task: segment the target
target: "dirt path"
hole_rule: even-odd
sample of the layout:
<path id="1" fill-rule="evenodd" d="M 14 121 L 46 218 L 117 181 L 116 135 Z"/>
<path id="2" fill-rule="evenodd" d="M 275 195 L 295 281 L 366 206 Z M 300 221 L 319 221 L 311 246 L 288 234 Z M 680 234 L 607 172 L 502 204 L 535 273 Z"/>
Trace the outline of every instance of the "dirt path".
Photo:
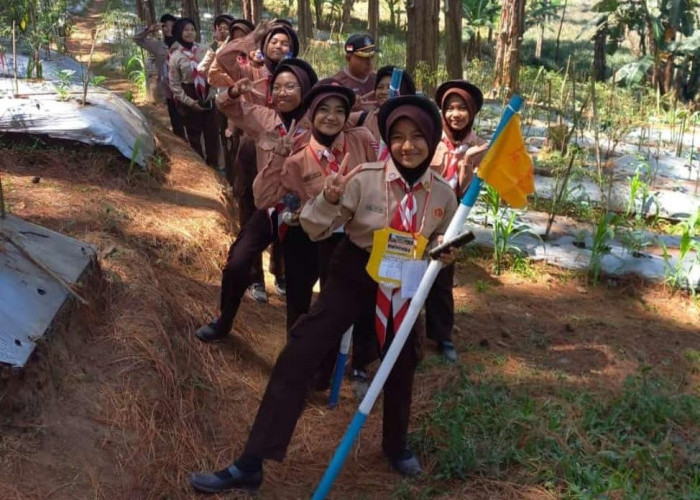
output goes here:
<path id="1" fill-rule="evenodd" d="M 102 20 L 107 0 L 93 0 L 82 15 L 72 17 L 73 25 L 66 45 L 68 53 L 77 60 L 86 63 L 89 59 L 93 41 L 92 37 L 95 30 L 102 28 Z M 104 31 L 99 31 L 97 40 L 92 58 L 91 72 L 108 78 L 102 85 L 121 95 L 134 86 L 123 73 L 110 68 L 106 63 L 112 57 L 111 44 L 104 41 Z"/>

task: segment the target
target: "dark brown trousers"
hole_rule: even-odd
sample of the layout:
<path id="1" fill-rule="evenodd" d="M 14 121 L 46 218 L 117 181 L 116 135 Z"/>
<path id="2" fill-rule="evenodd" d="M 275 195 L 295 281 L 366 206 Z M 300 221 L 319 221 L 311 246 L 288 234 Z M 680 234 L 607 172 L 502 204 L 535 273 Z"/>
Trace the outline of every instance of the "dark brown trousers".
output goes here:
<path id="1" fill-rule="evenodd" d="M 311 380 L 329 353 L 335 351 L 344 332 L 363 315 L 375 309 L 377 284 L 364 272 L 369 254 L 345 238 L 338 246 L 331 259 L 328 277 L 319 297 L 308 314 L 303 315 L 292 328 L 289 341 L 278 358 L 274 367 L 243 454 L 264 459 L 282 460 L 302 411 Z M 388 457 L 397 458 L 405 448 L 410 412 L 412 388 L 415 368 L 419 360 L 416 333 L 412 331 L 384 387 L 383 422 L 383 449 Z"/>
<path id="2" fill-rule="evenodd" d="M 427 337 L 439 343 L 445 341 L 451 341 L 454 322 L 454 309 L 453 286 L 455 270 L 454 263 L 440 270 L 437 276 L 436 280 L 427 297 L 425 304 L 425 311 L 426 333 Z"/>

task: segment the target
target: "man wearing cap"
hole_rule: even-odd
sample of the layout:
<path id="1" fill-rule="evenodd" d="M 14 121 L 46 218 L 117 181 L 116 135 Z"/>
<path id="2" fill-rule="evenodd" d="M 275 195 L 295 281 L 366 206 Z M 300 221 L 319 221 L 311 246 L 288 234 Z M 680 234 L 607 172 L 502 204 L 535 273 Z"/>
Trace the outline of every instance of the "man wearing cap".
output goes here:
<path id="1" fill-rule="evenodd" d="M 373 59 L 378 50 L 374 41 L 369 35 L 363 34 L 353 34 L 348 39 L 345 45 L 345 49 L 347 66 L 332 77 L 334 80 L 351 89 L 360 96 L 364 96 L 374 91 L 375 86 L 376 74 L 373 70 Z"/>

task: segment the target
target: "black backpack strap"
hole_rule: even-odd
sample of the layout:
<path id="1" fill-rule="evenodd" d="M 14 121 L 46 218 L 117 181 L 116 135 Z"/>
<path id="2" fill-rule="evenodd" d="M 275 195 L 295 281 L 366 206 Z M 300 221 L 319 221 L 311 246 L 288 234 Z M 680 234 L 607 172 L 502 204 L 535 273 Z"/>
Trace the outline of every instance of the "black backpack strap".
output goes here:
<path id="1" fill-rule="evenodd" d="M 368 114 L 368 110 L 364 110 L 359 117 L 357 123 L 356 122 L 356 127 L 361 127 L 363 124 Z"/>

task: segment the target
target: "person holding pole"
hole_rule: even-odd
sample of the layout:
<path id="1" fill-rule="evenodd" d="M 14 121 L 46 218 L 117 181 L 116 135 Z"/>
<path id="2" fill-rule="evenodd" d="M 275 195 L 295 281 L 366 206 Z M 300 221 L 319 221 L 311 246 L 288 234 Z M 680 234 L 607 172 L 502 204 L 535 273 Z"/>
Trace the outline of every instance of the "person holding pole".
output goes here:
<path id="1" fill-rule="evenodd" d="M 435 100 L 442 113 L 443 135 L 430 166 L 445 179 L 455 191 L 457 199 L 461 198 L 465 192 L 481 159 L 485 156 L 488 143 L 476 135 L 473 129 L 475 119 L 483 104 L 483 95 L 479 88 L 465 80 L 451 80 L 440 85 L 436 91 Z M 452 363 L 457 362 L 457 354 L 452 338 L 454 323 L 454 302 L 453 291 L 455 266 L 445 266 L 440 272 L 426 299 L 425 308 L 426 335 L 436 342 L 440 353 L 445 360 Z"/>
<path id="2" fill-rule="evenodd" d="M 330 263 L 327 282 L 309 313 L 300 318 L 289 333 L 291 338 L 278 358 L 243 452 L 233 464 L 217 472 L 190 474 L 190 485 L 198 491 L 213 493 L 234 489 L 256 490 L 263 481 L 262 462 L 266 459 L 282 461 L 302 411 L 310 381 L 328 355 L 336 350 L 341 336 L 359 318 L 368 311 L 376 311 L 376 342 L 381 352 L 386 352 L 405 315 L 416 282 L 420 281 L 427 264 L 422 258 L 425 250 L 439 243 L 457 207 L 457 201 L 450 186 L 430 168 L 430 162 L 441 137 L 440 112 L 430 100 L 417 96 L 403 96 L 389 100 L 379 112 L 379 129 L 390 150 L 390 158 L 385 162 L 368 163 L 327 176 L 321 193 L 304 206 L 300 218 L 303 229 L 315 240 L 329 237 L 336 228 L 345 225 L 345 236 L 336 248 Z M 418 460 L 406 446 L 414 374 L 419 358 L 417 337 L 412 332 L 400 353 L 384 387 L 384 404 L 382 448 L 394 469 L 404 476 L 416 476 L 422 471 Z M 444 265 L 452 263 L 457 254 L 451 246 L 438 257 Z"/>

